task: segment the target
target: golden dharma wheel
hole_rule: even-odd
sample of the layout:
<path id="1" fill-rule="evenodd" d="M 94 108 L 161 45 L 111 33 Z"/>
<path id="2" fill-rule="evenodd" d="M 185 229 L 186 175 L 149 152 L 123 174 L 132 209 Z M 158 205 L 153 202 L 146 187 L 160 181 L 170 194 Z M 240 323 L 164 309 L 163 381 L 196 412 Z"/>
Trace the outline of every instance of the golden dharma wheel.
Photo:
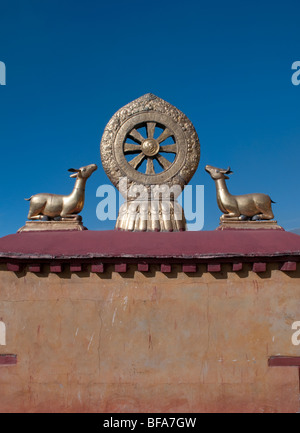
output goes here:
<path id="1" fill-rule="evenodd" d="M 191 122 L 180 110 L 153 94 L 147 94 L 126 105 L 115 113 L 105 128 L 100 145 L 101 158 L 103 167 L 111 182 L 118 188 L 121 178 L 127 177 L 129 187 L 135 185 L 180 185 L 181 189 L 190 181 L 198 166 L 200 158 L 200 143 L 196 132 Z"/>

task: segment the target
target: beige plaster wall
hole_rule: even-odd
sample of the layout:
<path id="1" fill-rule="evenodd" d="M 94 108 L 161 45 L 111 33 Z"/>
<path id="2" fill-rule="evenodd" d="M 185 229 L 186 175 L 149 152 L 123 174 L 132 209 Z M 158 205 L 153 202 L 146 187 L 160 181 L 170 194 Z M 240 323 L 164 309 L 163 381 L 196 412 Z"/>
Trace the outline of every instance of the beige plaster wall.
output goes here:
<path id="1" fill-rule="evenodd" d="M 269 264 L 266 272 L 259 275 L 250 270 L 250 265 L 245 265 L 243 271 L 235 273 L 230 271 L 230 265 L 222 265 L 222 273 L 208 274 L 202 264 L 197 274 L 185 274 L 176 266 L 171 274 L 162 274 L 156 265 L 151 266 L 150 272 L 139 273 L 135 265 L 130 265 L 127 274 L 117 274 L 110 266 L 104 274 L 81 273 L 72 274 L 67 270 L 60 275 L 49 273 L 46 268 L 42 274 L 9 272 L 0 266 L 0 319 L 6 324 L 6 345 L 0 345 L 0 354 L 17 354 L 17 365 L 0 366 L 0 412 L 7 412 L 188 412 L 299 412 L 299 375 L 297 367 L 268 367 L 267 358 L 274 355 L 300 356 L 300 347 L 292 344 L 292 322 L 300 320 L 300 270 L 289 274 L 277 270 L 277 265 Z"/>

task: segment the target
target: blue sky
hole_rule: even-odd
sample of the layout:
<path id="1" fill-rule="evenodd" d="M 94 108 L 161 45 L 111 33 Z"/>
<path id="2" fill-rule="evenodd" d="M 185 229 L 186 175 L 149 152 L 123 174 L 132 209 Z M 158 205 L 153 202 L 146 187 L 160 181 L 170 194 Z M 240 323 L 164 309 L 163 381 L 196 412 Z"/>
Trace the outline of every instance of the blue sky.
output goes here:
<path id="1" fill-rule="evenodd" d="M 300 87 L 292 84 L 292 63 L 300 60 L 299 27 L 300 1 L 203 1 L 199 0 L 173 1 L 165 0 L 146 2 L 134 0 L 87 1 L 11 0 L 1 2 L 0 29 L 0 60 L 6 64 L 6 86 L 0 86 L 1 199 L 0 214 L 0 236 L 16 232 L 26 221 L 29 205 L 24 198 L 39 192 L 68 194 L 73 187 L 73 180 L 69 178 L 68 168 L 94 163 L 100 167 L 87 182 L 85 207 L 82 213 L 84 223 L 90 230 L 113 229 L 114 221 L 100 222 L 95 215 L 99 199 L 95 194 L 98 186 L 109 181 L 101 166 L 99 145 L 105 125 L 116 111 L 129 102 L 148 92 L 153 93 L 174 105 L 186 114 L 195 126 L 201 143 L 201 160 L 191 184 L 205 185 L 204 230 L 212 230 L 217 227 L 221 213 L 217 207 L 214 183 L 204 169 L 206 164 L 231 168 L 234 172 L 228 182 L 229 191 L 234 194 L 261 192 L 268 193 L 276 203 L 273 207 L 276 219 L 287 231 L 300 226 L 299 172 L 300 152 Z"/>

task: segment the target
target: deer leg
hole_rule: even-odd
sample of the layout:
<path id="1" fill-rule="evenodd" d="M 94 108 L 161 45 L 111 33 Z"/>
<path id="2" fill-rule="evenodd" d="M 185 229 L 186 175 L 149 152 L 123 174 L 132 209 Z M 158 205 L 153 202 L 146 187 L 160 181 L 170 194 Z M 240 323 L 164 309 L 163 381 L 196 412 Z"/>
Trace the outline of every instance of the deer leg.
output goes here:
<path id="1" fill-rule="evenodd" d="M 61 216 L 61 220 L 64 221 L 73 221 L 73 220 L 77 221 L 81 221 L 82 219 L 83 218 L 79 215 L 75 214 L 68 214 Z"/>
<path id="2" fill-rule="evenodd" d="M 274 215 L 272 211 L 268 211 L 268 212 L 258 214 L 252 217 L 253 222 L 254 221 L 259 220 L 270 220 L 274 218 Z"/>
<path id="3" fill-rule="evenodd" d="M 235 212 L 229 212 L 231 213 L 223 214 L 220 218 L 221 220 L 225 220 L 228 219 L 236 221 L 240 220 L 240 215 Z"/>
<path id="4" fill-rule="evenodd" d="M 32 212 L 29 212 L 28 217 L 27 215 L 28 220 L 37 220 L 48 221 L 50 218 L 47 216 L 40 213 L 38 214 L 32 214 Z"/>
<path id="5" fill-rule="evenodd" d="M 44 215 L 29 216 L 28 214 L 28 219 L 31 220 L 44 220 L 42 219 L 46 220 Z M 47 216 L 46 218 L 48 218 Z"/>

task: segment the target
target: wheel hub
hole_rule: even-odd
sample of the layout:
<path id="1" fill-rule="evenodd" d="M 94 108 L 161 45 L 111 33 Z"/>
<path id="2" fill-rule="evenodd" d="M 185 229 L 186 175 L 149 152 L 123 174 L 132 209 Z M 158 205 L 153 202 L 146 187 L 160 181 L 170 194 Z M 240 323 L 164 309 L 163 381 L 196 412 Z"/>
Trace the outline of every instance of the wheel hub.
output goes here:
<path id="1" fill-rule="evenodd" d="M 148 138 L 141 143 L 142 151 L 146 156 L 155 156 L 159 151 L 160 146 L 158 142 L 153 138 Z"/>

